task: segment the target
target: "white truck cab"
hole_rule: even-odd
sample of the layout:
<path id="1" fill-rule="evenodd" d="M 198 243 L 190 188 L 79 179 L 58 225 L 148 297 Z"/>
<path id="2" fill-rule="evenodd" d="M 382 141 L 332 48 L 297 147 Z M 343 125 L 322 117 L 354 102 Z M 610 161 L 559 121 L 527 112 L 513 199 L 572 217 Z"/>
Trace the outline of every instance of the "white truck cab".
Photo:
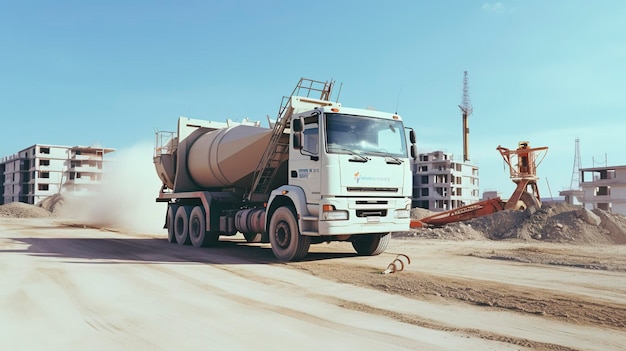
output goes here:
<path id="1" fill-rule="evenodd" d="M 346 108 L 337 103 L 292 115 L 288 171 L 288 184 L 272 190 L 268 206 L 272 214 L 273 202 L 279 200 L 283 204 L 285 197 L 289 198 L 295 209 L 300 234 L 314 241 L 351 240 L 358 253 L 367 255 L 378 254 L 385 250 L 391 231 L 406 231 L 409 226 L 412 188 L 412 175 L 409 156 L 410 151 L 414 155 L 414 134 L 410 130 L 411 143 L 407 142 L 407 134 L 400 115 L 369 110 Z M 272 234 L 270 223 L 270 239 Z"/>

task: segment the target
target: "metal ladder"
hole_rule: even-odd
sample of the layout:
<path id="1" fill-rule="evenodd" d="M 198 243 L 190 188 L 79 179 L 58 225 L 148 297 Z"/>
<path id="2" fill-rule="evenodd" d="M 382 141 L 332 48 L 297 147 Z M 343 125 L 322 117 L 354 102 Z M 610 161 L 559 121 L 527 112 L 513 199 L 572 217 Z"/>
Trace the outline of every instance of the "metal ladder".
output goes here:
<path id="1" fill-rule="evenodd" d="M 289 97 L 285 96 L 282 99 L 277 118 L 273 129 L 271 138 L 267 148 L 261 158 L 254 173 L 253 181 L 251 189 L 247 197 L 248 201 L 254 202 L 267 200 L 269 196 L 269 188 L 278 171 L 280 164 L 287 159 L 289 150 L 289 142 L 281 142 L 280 140 L 285 130 L 289 125 L 294 109 L 291 103 L 293 96 L 302 96 L 309 97 L 313 93 L 320 92 L 320 100 L 329 100 L 331 95 L 332 86 L 332 82 L 325 82 L 317 81 L 305 78 L 301 78 Z"/>

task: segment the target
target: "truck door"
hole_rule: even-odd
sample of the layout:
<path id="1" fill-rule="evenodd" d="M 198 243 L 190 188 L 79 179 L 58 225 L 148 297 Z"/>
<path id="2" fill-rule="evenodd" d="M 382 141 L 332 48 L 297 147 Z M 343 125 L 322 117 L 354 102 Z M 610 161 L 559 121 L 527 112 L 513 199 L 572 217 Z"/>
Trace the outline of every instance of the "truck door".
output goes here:
<path id="1" fill-rule="evenodd" d="M 304 118 L 304 124 L 302 134 L 302 142 L 303 146 L 301 150 L 290 148 L 290 156 L 289 161 L 290 177 L 289 184 L 301 187 L 305 192 L 307 199 L 307 203 L 313 203 L 317 204 L 321 198 L 320 191 L 321 187 L 320 174 L 321 163 L 320 158 L 320 137 L 318 119 L 317 115 Z"/>

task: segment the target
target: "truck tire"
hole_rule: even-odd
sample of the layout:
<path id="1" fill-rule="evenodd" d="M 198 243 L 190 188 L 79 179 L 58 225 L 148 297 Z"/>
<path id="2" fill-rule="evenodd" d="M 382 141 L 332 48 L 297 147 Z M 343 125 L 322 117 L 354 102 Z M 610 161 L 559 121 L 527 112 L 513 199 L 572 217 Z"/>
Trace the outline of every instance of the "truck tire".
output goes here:
<path id="1" fill-rule="evenodd" d="M 269 232 L 269 237 L 272 250 L 277 259 L 284 261 L 295 261 L 300 260 L 305 257 L 308 252 L 310 245 L 310 237 L 300 235 L 297 221 L 291 208 L 283 206 L 278 208 L 273 214 L 270 221 Z"/>
<path id="2" fill-rule="evenodd" d="M 243 233 L 244 238 L 245 238 L 248 243 L 260 243 L 262 239 L 262 234 L 260 233 Z"/>
<path id="3" fill-rule="evenodd" d="M 167 213 L 166 218 L 166 222 L 168 234 L 168 242 L 171 243 L 176 243 L 176 238 L 174 233 L 175 221 L 175 214 L 178 207 L 179 206 L 173 205 L 168 205 Z"/>
<path id="4" fill-rule="evenodd" d="M 353 248 L 354 248 L 358 255 L 365 256 L 371 256 L 378 255 L 385 251 L 388 245 L 391 235 L 390 233 L 384 233 L 380 234 L 369 234 L 353 235 L 351 239 Z"/>
<path id="5" fill-rule="evenodd" d="M 179 245 L 186 245 L 190 244 L 189 231 L 189 215 L 193 206 L 179 206 L 175 213 L 174 224 L 174 233 L 176 241 Z"/>
<path id="6" fill-rule="evenodd" d="M 209 246 L 216 243 L 219 239 L 219 235 L 207 231 L 206 220 L 206 212 L 202 206 L 195 206 L 192 210 L 190 214 L 189 225 L 189 235 L 191 243 L 194 247 L 202 247 Z"/>

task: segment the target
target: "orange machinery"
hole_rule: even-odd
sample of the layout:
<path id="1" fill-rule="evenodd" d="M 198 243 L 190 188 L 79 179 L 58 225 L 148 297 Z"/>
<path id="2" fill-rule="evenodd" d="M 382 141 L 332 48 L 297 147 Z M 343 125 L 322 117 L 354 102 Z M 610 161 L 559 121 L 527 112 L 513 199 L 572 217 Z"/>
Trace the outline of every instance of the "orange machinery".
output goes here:
<path id="1" fill-rule="evenodd" d="M 504 209 L 524 209 L 530 207 L 541 207 L 541 200 L 537 184 L 538 178 L 536 174 L 536 169 L 546 155 L 548 147 L 530 148 L 529 142 L 523 141 L 518 144 L 517 150 L 511 150 L 500 146 L 496 147 L 509 167 L 511 180 L 518 185 L 514 192 L 505 205 Z M 530 191 L 527 190 L 530 186 Z"/>
<path id="2" fill-rule="evenodd" d="M 518 143 L 518 149 L 512 150 L 498 145 L 497 149 L 510 169 L 510 176 L 513 182 L 517 184 L 516 189 L 508 200 L 504 202 L 498 197 L 486 200 L 440 213 L 417 220 L 411 220 L 411 228 L 418 228 L 427 225 L 440 226 L 449 223 L 467 220 L 491 214 L 503 210 L 521 210 L 531 207 L 541 208 L 541 202 L 537 182 L 538 178 L 536 174 L 536 169 L 546 155 L 548 147 L 531 148 L 528 141 L 523 141 Z"/>

